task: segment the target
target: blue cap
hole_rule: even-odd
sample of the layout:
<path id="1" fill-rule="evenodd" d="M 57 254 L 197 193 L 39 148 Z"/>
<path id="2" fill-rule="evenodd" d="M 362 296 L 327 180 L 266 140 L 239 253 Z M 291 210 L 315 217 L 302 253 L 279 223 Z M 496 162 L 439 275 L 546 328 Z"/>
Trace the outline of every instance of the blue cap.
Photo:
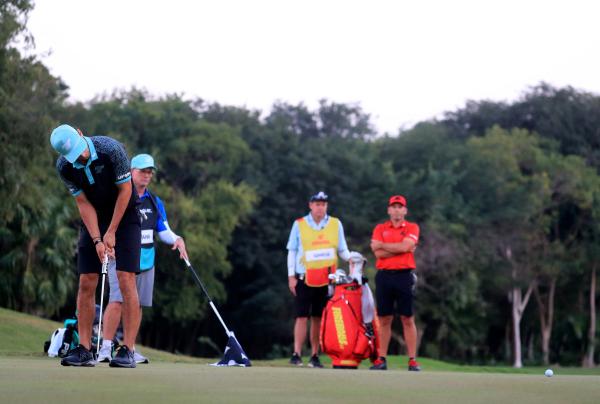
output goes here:
<path id="1" fill-rule="evenodd" d="M 50 141 L 53 148 L 67 159 L 70 163 L 74 163 L 77 159 L 87 148 L 87 144 L 85 140 L 76 129 L 68 125 L 64 124 L 59 126 L 52 131 Z"/>
<path id="2" fill-rule="evenodd" d="M 327 202 L 328 200 L 328 195 L 323 192 L 324 191 L 320 191 L 316 194 L 311 196 L 310 198 L 310 202 L 318 201 L 322 201 Z"/>
<path id="3" fill-rule="evenodd" d="M 134 156 L 131 161 L 131 168 L 134 169 L 143 169 L 150 168 L 155 169 L 154 160 L 149 154 L 141 154 Z"/>

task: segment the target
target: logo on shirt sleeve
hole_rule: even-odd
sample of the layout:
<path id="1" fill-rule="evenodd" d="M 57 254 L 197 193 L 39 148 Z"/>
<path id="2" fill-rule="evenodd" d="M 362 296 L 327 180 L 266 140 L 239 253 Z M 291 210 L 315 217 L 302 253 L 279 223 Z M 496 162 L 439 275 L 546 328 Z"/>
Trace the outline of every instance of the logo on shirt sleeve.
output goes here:
<path id="1" fill-rule="evenodd" d="M 130 176 L 130 172 L 128 172 L 124 174 L 117 177 L 117 180 L 121 180 L 126 178 Z"/>

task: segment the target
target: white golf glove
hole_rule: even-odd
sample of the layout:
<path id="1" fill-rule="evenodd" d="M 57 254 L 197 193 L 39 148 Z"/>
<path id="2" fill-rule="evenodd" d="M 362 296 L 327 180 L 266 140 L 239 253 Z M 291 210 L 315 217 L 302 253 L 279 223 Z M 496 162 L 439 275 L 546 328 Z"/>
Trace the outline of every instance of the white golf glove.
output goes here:
<path id="1" fill-rule="evenodd" d="M 357 281 L 358 283 L 362 285 L 363 270 L 365 265 L 367 261 L 361 253 L 355 252 L 350 252 L 349 263 L 349 267 L 350 277 Z"/>

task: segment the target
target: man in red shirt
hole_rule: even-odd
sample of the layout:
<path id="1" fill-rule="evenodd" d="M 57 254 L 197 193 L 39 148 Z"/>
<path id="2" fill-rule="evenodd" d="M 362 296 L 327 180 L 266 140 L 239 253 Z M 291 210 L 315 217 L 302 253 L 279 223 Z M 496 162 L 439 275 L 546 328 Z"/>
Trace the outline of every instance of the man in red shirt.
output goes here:
<path id="1" fill-rule="evenodd" d="M 370 369 L 375 370 L 387 370 L 386 357 L 391 337 L 391 329 L 394 313 L 394 303 L 402 321 L 404 338 L 406 343 L 409 358 L 408 371 L 420 371 L 420 365 L 415 361 L 416 353 L 417 332 L 413 312 L 413 289 L 416 279 L 414 272 L 416 266 L 413 253 L 419 240 L 419 226 L 415 223 L 409 222 L 404 219 L 407 214 L 406 199 L 400 195 L 394 195 L 389 200 L 387 212 L 391 220 L 376 226 L 373 232 L 371 243 L 371 248 L 377 259 L 376 292 L 377 308 L 380 326 L 380 357 Z"/>

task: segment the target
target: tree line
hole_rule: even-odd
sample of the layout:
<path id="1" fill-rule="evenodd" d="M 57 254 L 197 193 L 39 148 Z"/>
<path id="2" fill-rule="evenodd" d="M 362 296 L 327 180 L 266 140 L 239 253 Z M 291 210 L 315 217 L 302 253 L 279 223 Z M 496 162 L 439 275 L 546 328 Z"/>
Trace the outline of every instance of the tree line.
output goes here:
<path id="1" fill-rule="evenodd" d="M 48 134 L 58 123 L 67 122 L 81 128 L 86 135 L 104 134 L 122 141 L 130 155 L 152 153 L 159 167 L 151 189 L 164 200 L 171 228 L 185 237 L 190 257 L 225 318 L 251 358 L 272 358 L 290 355 L 292 338 L 292 300 L 287 288 L 286 243 L 293 220 L 307 213 L 307 196 L 321 189 L 331 195 L 329 213 L 342 219 L 350 249 L 368 256 L 367 277 L 374 279 L 374 258 L 368 249 L 372 228 L 386 218 L 386 199 L 392 194 L 404 194 L 408 198 L 409 220 L 420 223 L 422 236 L 416 253 L 418 278 L 416 300 L 420 355 L 466 363 L 557 363 L 593 366 L 597 361 L 596 281 L 599 258 L 600 175 L 600 96 L 568 87 L 556 88 L 542 82 L 528 90 L 515 102 L 473 101 L 437 120 L 426 121 L 392 135 L 379 135 L 361 106 L 322 100 L 316 109 L 279 102 L 266 112 L 185 98 L 177 94 L 156 97 L 140 89 L 121 91 L 83 103 L 67 103 L 68 85 L 52 74 L 36 56 L 22 56 L 14 40 L 27 38 L 26 19 L 32 2 L 13 0 L 0 4 L 0 131 L 1 153 L 0 188 L 0 306 L 58 319 L 74 313 L 76 284 L 75 259 L 78 217 L 74 203 L 57 176 Z M 140 342 L 158 348 L 195 355 L 218 355 L 226 337 L 183 264 L 168 247 L 158 248 L 154 308 L 144 311 Z M 389 353 L 403 352 L 402 330 L 395 331 Z"/>

